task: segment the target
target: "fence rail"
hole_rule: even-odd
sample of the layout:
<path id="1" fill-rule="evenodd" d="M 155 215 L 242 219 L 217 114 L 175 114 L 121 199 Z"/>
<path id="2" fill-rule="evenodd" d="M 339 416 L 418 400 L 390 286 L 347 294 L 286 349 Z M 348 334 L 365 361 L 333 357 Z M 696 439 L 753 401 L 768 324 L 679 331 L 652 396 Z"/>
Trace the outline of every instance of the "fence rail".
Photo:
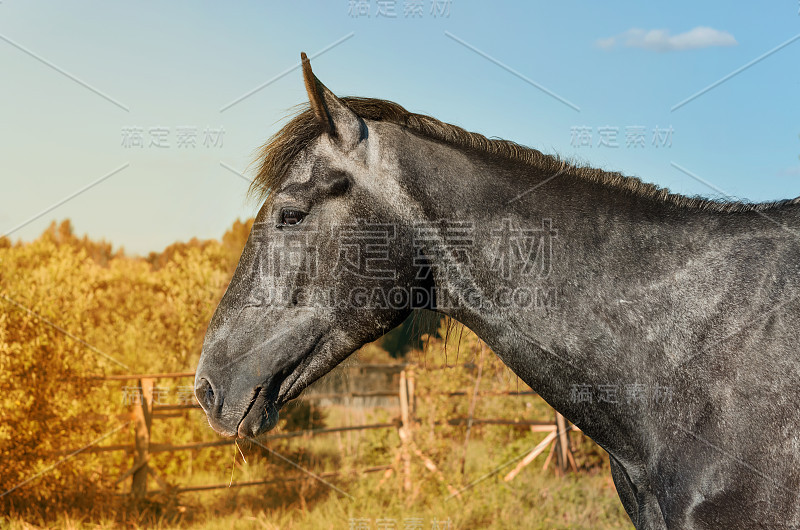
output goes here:
<path id="1" fill-rule="evenodd" d="M 137 455 L 134 464 L 117 478 L 117 484 L 131 478 L 131 495 L 139 500 L 150 494 L 169 492 L 183 493 L 209 490 L 226 487 L 243 487 L 301 480 L 303 476 L 264 480 L 249 481 L 227 484 L 214 484 L 174 487 L 166 483 L 150 466 L 150 455 L 159 453 L 201 449 L 234 445 L 232 439 L 175 444 L 155 443 L 151 440 L 152 420 L 183 417 L 181 410 L 203 410 L 198 403 L 164 404 L 154 403 L 155 380 L 195 377 L 195 372 L 173 372 L 169 373 L 135 374 L 91 375 L 86 378 L 101 381 L 138 381 L 139 398 L 132 404 L 134 431 L 133 443 L 91 447 L 86 452 L 99 453 L 120 451 Z M 413 428 L 416 405 L 414 365 L 406 363 L 388 364 L 364 364 L 344 366 L 365 371 L 390 368 L 398 370 L 400 382 L 396 391 L 385 391 L 309 393 L 302 396 L 305 400 L 393 397 L 399 400 L 400 418 L 391 422 L 312 429 L 273 434 L 260 437 L 262 441 L 316 436 L 325 434 L 391 428 L 397 429 L 402 444 L 396 463 L 345 472 L 327 472 L 316 475 L 323 478 L 350 473 L 367 473 L 391 470 L 398 461 L 402 464 L 403 486 L 408 491 L 411 487 L 411 465 L 412 455 L 420 459 L 426 468 L 454 494 L 458 493 L 444 478 L 433 461 L 422 453 L 413 441 Z M 436 424 L 446 423 L 452 426 L 466 426 L 468 432 L 473 425 L 503 425 L 525 427 L 534 432 L 548 432 L 548 436 L 517 468 L 526 465 L 552 443 L 552 448 L 546 464 L 555 453 L 561 469 L 576 468 L 566 435 L 567 429 L 579 430 L 573 426 L 566 428 L 566 420 L 556 413 L 554 422 L 549 422 L 496 418 L 473 418 L 474 403 L 478 396 L 522 396 L 537 395 L 532 391 L 478 391 L 480 371 L 473 391 L 441 392 L 449 397 L 472 396 L 469 417 L 450 418 Z M 154 478 L 162 489 L 147 491 L 148 476 Z M 452 367 L 472 368 L 476 365 L 465 364 Z M 69 450 L 58 453 L 68 454 Z M 518 473 L 516 469 L 511 478 Z"/>
<path id="2" fill-rule="evenodd" d="M 298 481 L 305 479 L 304 475 L 303 476 L 289 477 L 278 479 L 274 479 L 254 481 L 246 481 L 193 486 L 179 487 L 173 490 L 179 493 L 210 490 L 214 489 L 229 488 L 274 484 Z M 348 473 L 339 471 L 318 473 L 317 477 L 328 478 L 348 474 L 360 474 L 384 471 L 391 469 L 392 465 L 383 465 L 381 466 L 375 466 L 358 470 L 353 470 Z M 156 491 L 150 492 L 154 494 L 163 493 L 163 491 Z"/>

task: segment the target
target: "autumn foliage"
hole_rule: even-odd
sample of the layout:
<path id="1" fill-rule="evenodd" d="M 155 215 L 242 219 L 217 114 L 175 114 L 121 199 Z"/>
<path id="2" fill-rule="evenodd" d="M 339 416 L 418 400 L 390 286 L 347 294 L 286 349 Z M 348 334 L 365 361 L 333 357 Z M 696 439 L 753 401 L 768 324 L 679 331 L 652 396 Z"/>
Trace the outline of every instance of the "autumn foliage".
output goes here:
<path id="1" fill-rule="evenodd" d="M 7 239 L 0 240 L 0 434 L 0 491 L 22 485 L 0 498 L 0 506 L 6 510 L 39 504 L 56 509 L 60 503 L 76 504 L 113 488 L 113 482 L 131 457 L 121 454 L 87 454 L 63 461 L 41 478 L 36 476 L 71 453 L 104 436 L 103 444 L 129 443 L 132 438 L 120 382 L 102 382 L 89 376 L 100 374 L 191 371 L 199 356 L 205 328 L 232 274 L 253 221 L 236 222 L 221 240 L 180 242 L 146 258 L 130 257 L 106 243 L 76 237 L 68 220 L 58 225 L 52 224 L 35 242 L 11 244 Z M 191 437 L 192 432 L 181 432 L 181 438 Z M 195 429 L 208 428 L 199 423 Z"/>

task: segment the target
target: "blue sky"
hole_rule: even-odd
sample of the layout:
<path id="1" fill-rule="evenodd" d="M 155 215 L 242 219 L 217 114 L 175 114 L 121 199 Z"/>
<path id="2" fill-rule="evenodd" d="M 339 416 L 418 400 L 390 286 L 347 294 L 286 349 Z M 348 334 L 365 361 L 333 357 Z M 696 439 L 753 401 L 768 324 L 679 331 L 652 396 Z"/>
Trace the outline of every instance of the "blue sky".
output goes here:
<path id="1" fill-rule="evenodd" d="M 29 241 L 55 219 L 71 218 L 77 233 L 107 240 L 129 252 L 143 254 L 182 239 L 219 237 L 235 219 L 253 215 L 259 206 L 245 199 L 247 182 L 230 169 L 244 172 L 255 149 L 279 127 L 290 108 L 306 99 L 298 66 L 300 50 L 312 55 L 341 42 L 311 60 L 318 77 L 337 94 L 380 97 L 486 135 L 505 138 L 606 169 L 621 171 L 685 194 L 762 200 L 800 196 L 800 37 L 675 110 L 676 105 L 800 34 L 798 2 L 741 3 L 533 2 L 438 1 L 437 11 L 425 0 L 418 16 L 406 16 L 411 1 L 256 2 L 231 4 L 216 2 L 74 2 L 2 0 L 0 7 L 0 146 L 0 234 Z M 99 180 L 95 185 L 23 227 L 16 227 Z M 139 137 L 144 147 L 129 144 Z"/>

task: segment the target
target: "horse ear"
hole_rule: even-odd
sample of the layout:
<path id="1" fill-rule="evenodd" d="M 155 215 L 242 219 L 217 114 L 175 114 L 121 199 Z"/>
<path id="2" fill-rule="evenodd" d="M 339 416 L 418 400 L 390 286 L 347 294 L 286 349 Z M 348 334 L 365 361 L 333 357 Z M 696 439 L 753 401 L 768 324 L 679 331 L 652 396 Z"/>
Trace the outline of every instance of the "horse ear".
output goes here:
<path id="1" fill-rule="evenodd" d="M 338 98 L 316 78 L 312 71 L 309 59 L 304 52 L 301 52 L 302 66 L 305 86 L 307 91 L 311 108 L 319 122 L 323 124 L 327 132 L 342 143 L 345 148 L 353 148 L 363 139 L 366 126 L 361 118 L 352 111 L 343 101 Z"/>

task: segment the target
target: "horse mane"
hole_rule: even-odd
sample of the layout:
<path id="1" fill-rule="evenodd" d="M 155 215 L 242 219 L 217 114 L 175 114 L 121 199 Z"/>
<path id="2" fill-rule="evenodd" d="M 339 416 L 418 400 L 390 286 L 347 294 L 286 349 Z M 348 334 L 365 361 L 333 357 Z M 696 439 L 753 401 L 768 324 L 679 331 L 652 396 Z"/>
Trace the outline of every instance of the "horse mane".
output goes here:
<path id="1" fill-rule="evenodd" d="M 661 202 L 670 203 L 680 207 L 726 213 L 769 210 L 789 204 L 800 204 L 800 198 L 760 203 L 708 199 L 672 193 L 667 189 L 623 174 L 575 164 L 508 140 L 488 138 L 426 115 L 411 113 L 397 103 L 381 99 L 357 97 L 342 97 L 342 101 L 356 114 L 363 119 L 388 122 L 402 126 L 425 137 L 467 150 L 481 152 L 508 160 L 517 161 L 530 165 L 546 173 L 567 173 L 597 184 Z M 259 149 L 255 162 L 258 168 L 248 193 L 260 200 L 269 199 L 271 192 L 279 187 L 287 175 L 291 161 L 325 131 L 307 102 L 299 106 L 300 110 L 274 135 Z"/>

